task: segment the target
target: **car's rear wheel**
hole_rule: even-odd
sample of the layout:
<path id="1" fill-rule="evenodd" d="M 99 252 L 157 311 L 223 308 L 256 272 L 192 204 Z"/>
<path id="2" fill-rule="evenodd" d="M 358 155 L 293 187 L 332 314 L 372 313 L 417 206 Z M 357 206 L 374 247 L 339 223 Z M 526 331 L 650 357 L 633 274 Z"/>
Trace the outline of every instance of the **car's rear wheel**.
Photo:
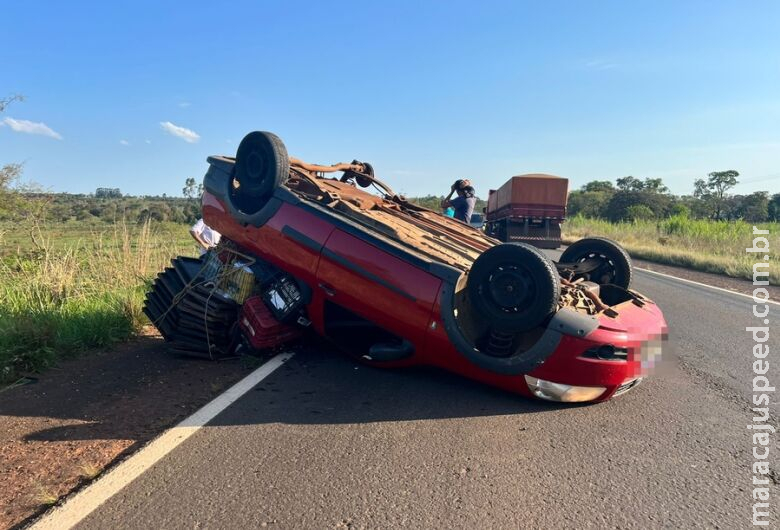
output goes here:
<path id="1" fill-rule="evenodd" d="M 285 182 L 289 174 L 289 160 L 286 148 L 281 140 L 275 135 L 269 132 L 255 131 L 245 136 L 239 145 L 236 157 L 234 177 L 237 185 L 234 194 L 237 205 L 241 211 L 247 214 L 253 214 L 260 210 L 267 202 L 276 188 Z"/>
<path id="2" fill-rule="evenodd" d="M 469 299 L 477 313 L 486 319 L 492 329 L 503 332 L 523 332 L 539 326 L 556 310 L 560 294 L 560 285 L 559 276 L 552 262 L 536 248 L 522 243 L 506 243 L 490 248 L 476 259 L 469 273 L 467 286 Z"/>
<path id="3" fill-rule="evenodd" d="M 559 263 L 579 265 L 584 271 L 581 276 L 600 285 L 611 284 L 627 289 L 630 285 L 633 274 L 631 260 L 627 252 L 618 243 L 606 238 L 588 238 L 577 241 L 567 248 L 561 256 Z M 575 275 L 580 276 L 577 272 L 575 268 Z"/>
<path id="4" fill-rule="evenodd" d="M 364 169 L 363 173 L 350 170 L 345 171 L 341 178 L 341 182 L 350 182 L 353 178 L 357 185 L 363 188 L 369 188 L 374 182 L 374 176 L 375 176 L 373 167 L 370 163 L 353 160 L 351 164 L 358 165 L 362 165 Z"/>

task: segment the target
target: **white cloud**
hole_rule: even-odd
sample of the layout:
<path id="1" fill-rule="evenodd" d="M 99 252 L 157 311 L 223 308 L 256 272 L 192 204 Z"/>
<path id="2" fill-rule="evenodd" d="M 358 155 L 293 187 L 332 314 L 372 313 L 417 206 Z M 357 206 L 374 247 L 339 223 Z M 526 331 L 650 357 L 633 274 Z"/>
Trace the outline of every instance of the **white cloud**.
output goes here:
<path id="1" fill-rule="evenodd" d="M 160 122 L 161 128 L 172 135 L 180 138 L 189 143 L 195 143 L 200 139 L 200 135 L 191 130 L 174 124 L 169 121 L 164 122 Z"/>
<path id="2" fill-rule="evenodd" d="M 41 122 L 34 122 L 26 120 L 17 120 L 9 117 L 3 118 L 3 123 L 9 126 L 13 131 L 22 133 L 42 135 L 56 139 L 61 140 L 64 139 L 60 134 L 53 130 L 45 124 Z"/>
<path id="3" fill-rule="evenodd" d="M 186 108 L 192 105 L 190 104 L 192 103 L 185 101 L 181 101 L 183 102 L 179 102 L 178 105 L 181 108 Z"/>
<path id="4" fill-rule="evenodd" d="M 151 140 L 147 139 L 145 139 L 145 143 L 147 144 L 151 144 L 152 143 Z"/>
<path id="5" fill-rule="evenodd" d="M 130 144 L 130 142 L 124 139 L 121 139 L 118 143 L 124 146 L 129 146 Z"/>

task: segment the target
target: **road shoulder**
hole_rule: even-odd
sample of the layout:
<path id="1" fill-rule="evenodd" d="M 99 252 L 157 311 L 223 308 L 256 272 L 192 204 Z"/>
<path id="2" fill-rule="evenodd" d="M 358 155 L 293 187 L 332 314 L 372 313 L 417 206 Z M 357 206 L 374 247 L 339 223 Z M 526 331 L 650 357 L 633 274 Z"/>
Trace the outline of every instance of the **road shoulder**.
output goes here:
<path id="1" fill-rule="evenodd" d="M 214 362 L 172 357 L 165 352 L 165 345 L 160 336 L 150 333 L 109 351 L 92 354 L 68 361 L 23 385 L 5 389 L 0 394 L 0 507 L 0 529 L 16 526 L 44 511 L 63 497 L 101 474 L 106 467 L 135 451 L 156 436 L 212 399 L 230 385 L 250 372 L 253 366 L 238 361 Z"/>
<path id="2" fill-rule="evenodd" d="M 723 275 L 697 271 L 675 266 L 660 264 L 632 257 L 632 262 L 635 267 L 687 280 L 692 281 L 742 294 L 752 295 L 754 287 L 752 282 L 744 279 L 734 278 Z M 780 286 L 773 285 L 765 286 L 768 291 L 771 300 L 780 301 Z"/>

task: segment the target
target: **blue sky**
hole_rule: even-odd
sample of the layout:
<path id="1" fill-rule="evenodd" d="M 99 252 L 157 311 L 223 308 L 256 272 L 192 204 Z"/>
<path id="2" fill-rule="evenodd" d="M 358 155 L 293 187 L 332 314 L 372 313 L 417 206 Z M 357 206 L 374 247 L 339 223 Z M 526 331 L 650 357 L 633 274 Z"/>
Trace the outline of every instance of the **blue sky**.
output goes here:
<path id="1" fill-rule="evenodd" d="M 4 1 L 0 21 L 0 96 L 21 93 L 28 98 L 0 115 L 0 162 L 25 161 L 25 177 L 55 191 L 92 192 L 98 186 L 119 187 L 124 193 L 178 195 L 186 177 L 203 178 L 208 154 L 233 154 L 242 136 L 253 129 L 277 132 L 293 155 L 320 164 L 365 159 L 397 190 L 412 195 L 446 192 L 454 178 L 471 177 L 481 197 L 514 174 L 544 172 L 569 177 L 573 188 L 593 179 L 612 179 L 623 176 L 662 177 L 674 193 L 691 193 L 693 180 L 715 170 L 738 169 L 744 182 L 735 192 L 780 191 L 780 2 L 748 2 L 475 2 L 259 2 L 64 2 Z"/>

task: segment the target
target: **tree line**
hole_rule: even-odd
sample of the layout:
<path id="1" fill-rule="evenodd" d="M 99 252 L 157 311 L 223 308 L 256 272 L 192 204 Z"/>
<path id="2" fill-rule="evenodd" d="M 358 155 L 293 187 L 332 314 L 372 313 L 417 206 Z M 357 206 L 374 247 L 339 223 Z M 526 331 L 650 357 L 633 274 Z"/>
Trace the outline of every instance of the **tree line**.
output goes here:
<path id="1" fill-rule="evenodd" d="M 696 180 L 692 195 L 673 195 L 660 178 L 639 179 L 632 176 L 618 178 L 615 183 L 607 180 L 594 180 L 569 193 L 568 214 L 619 221 L 625 220 L 660 219 L 674 215 L 717 220 L 734 220 L 741 219 L 752 222 L 780 221 L 780 193 L 770 195 L 766 190 L 744 195 L 728 193 L 737 184 L 738 172 L 731 171 L 713 172 L 705 179 Z M 15 220 L 31 213 L 55 222 L 100 220 L 108 223 L 123 219 L 127 222 L 165 221 L 181 223 L 194 223 L 200 216 L 200 197 L 204 188 L 193 178 L 187 179 L 182 190 L 183 197 L 155 196 L 126 196 L 117 189 L 100 188 L 93 194 L 44 193 L 10 186 L 21 174 L 21 166 L 9 165 L 0 170 L 0 220 Z M 428 195 L 408 199 L 437 212 L 443 196 Z M 479 198 L 474 212 L 481 212 L 487 203 Z"/>
<path id="2" fill-rule="evenodd" d="M 11 209 L 0 205 L 0 221 L 13 221 L 31 216 L 53 222 L 78 221 L 82 222 L 99 221 L 110 223 L 121 220 L 131 223 L 143 223 L 147 221 L 193 223 L 200 217 L 200 201 L 188 198 L 161 196 L 138 196 L 102 197 L 83 194 L 27 192 L 17 193 Z"/>
<path id="3" fill-rule="evenodd" d="M 659 177 L 640 179 L 630 176 L 619 178 L 614 182 L 606 180 L 594 180 L 577 189 L 570 192 L 568 202 L 568 215 L 582 215 L 587 217 L 607 219 L 611 221 L 624 221 L 665 218 L 676 214 L 694 218 L 718 220 L 743 220 L 751 222 L 780 221 L 780 193 L 771 194 L 766 190 L 744 195 L 729 193 L 738 183 L 739 172 L 733 170 L 710 172 L 705 179 L 697 179 L 694 183 L 693 193 L 689 195 L 672 195 Z"/>

